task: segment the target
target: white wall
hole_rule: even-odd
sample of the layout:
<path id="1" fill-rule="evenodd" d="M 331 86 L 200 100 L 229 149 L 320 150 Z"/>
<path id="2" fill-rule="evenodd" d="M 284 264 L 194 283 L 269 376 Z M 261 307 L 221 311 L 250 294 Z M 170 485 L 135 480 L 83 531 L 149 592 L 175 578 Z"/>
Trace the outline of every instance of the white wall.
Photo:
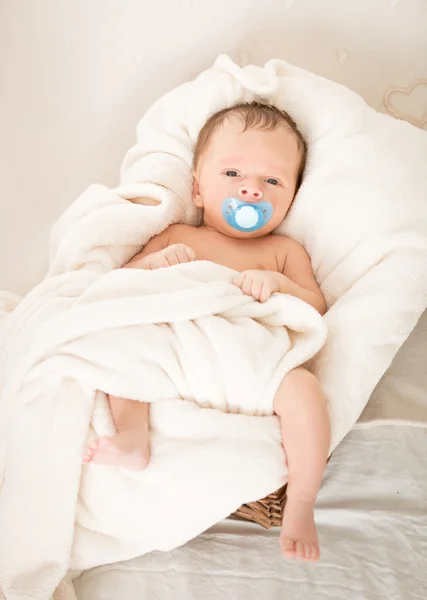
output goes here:
<path id="1" fill-rule="evenodd" d="M 281 58 L 345 84 L 357 91 L 374 107 L 384 111 L 383 96 L 390 90 L 389 109 L 427 129 L 427 1 L 419 0 L 0 0 L 0 191 L 0 288 L 23 293 L 40 280 L 45 273 L 49 227 L 57 217 L 89 183 L 98 182 L 113 186 L 117 184 L 119 165 L 125 151 L 133 143 L 135 126 L 147 107 L 161 94 L 211 65 L 217 54 L 226 53 L 243 65 L 249 62 L 261 65 L 270 58 Z M 395 86 L 410 89 L 400 91 Z"/>

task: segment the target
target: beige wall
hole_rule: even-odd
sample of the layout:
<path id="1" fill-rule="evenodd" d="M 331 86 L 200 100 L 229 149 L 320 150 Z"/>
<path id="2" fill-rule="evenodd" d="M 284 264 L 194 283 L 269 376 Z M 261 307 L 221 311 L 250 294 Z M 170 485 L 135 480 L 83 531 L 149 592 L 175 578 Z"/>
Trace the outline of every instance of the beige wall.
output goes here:
<path id="1" fill-rule="evenodd" d="M 113 186 L 117 183 L 119 165 L 125 150 L 133 143 L 135 125 L 147 107 L 161 94 L 210 65 L 219 53 L 227 53 L 243 65 L 250 61 L 260 65 L 272 57 L 284 59 L 350 86 L 379 110 L 387 110 L 382 101 L 387 92 L 388 109 L 427 129 L 427 67 L 427 1 L 420 0 L 0 0 L 0 122 L 0 288 L 23 293 L 40 280 L 46 269 L 48 229 L 56 218 L 89 183 L 98 182 Z"/>

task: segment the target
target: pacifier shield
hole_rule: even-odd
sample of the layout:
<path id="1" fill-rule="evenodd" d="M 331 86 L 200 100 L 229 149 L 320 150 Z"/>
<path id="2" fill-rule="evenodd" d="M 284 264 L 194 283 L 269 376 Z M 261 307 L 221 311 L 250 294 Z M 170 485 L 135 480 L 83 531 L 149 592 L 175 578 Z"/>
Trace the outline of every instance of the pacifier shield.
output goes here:
<path id="1" fill-rule="evenodd" d="M 273 213 L 273 207 L 269 202 L 265 201 L 250 203 L 245 202 L 233 197 L 226 198 L 222 205 L 222 213 L 227 223 L 238 231 L 251 232 L 261 228 L 269 221 Z"/>

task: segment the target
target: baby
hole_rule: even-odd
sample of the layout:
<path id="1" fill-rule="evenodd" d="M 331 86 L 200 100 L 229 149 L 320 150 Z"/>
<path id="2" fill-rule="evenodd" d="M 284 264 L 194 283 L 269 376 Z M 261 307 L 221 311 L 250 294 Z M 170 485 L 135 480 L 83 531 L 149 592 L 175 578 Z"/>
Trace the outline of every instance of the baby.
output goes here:
<path id="1" fill-rule="evenodd" d="M 276 292 L 293 295 L 312 305 L 321 314 L 326 313 L 325 301 L 313 275 L 310 258 L 302 246 L 292 239 L 272 233 L 286 216 L 300 184 L 305 164 L 306 144 L 295 123 L 288 114 L 269 105 L 254 102 L 240 104 L 214 114 L 206 123 L 200 133 L 195 149 L 193 171 L 193 202 L 203 210 L 203 224 L 199 227 L 177 224 L 171 226 L 148 242 L 141 253 L 132 258 L 126 267 L 156 269 L 197 260 L 208 260 L 228 267 L 238 272 L 232 283 L 259 302 L 265 302 Z M 280 538 L 281 549 L 285 557 L 311 561 L 319 559 L 319 546 L 313 510 L 327 458 L 330 439 L 330 427 L 325 399 L 317 379 L 302 366 L 287 373 L 274 398 L 274 410 L 280 421 L 288 468 L 287 499 Z M 149 460 L 149 404 L 109 395 L 109 401 L 117 432 L 114 438 L 103 437 L 95 441 L 85 452 L 84 461 L 113 465 L 135 470 L 144 468 Z"/>

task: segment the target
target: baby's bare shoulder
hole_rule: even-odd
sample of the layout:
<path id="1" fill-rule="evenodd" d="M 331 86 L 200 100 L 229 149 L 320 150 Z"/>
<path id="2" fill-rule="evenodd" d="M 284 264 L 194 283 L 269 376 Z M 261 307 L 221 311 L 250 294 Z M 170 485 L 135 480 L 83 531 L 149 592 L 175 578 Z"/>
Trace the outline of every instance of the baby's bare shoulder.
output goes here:
<path id="1" fill-rule="evenodd" d="M 194 226 L 178 223 L 176 223 L 169 226 L 166 230 L 171 237 L 186 235 L 194 235 L 198 228 Z"/>
<path id="2" fill-rule="evenodd" d="M 197 233 L 197 227 L 192 226 L 185 224 L 176 223 L 169 226 L 165 231 L 165 235 L 167 238 L 167 246 L 178 243 L 189 244 L 194 237 Z"/>
<path id="3" fill-rule="evenodd" d="M 192 230 L 197 229 L 197 227 L 186 224 L 179 223 L 176 223 L 169 225 L 168 230 L 171 231 L 179 231 Z"/>
<path id="4" fill-rule="evenodd" d="M 298 252 L 300 249 L 305 249 L 301 244 L 294 239 L 285 235 L 279 234 L 272 234 L 270 237 L 272 244 L 279 248 L 285 248 L 289 251 L 294 251 Z"/>
<path id="5" fill-rule="evenodd" d="M 274 251 L 279 264 L 285 265 L 287 263 L 295 261 L 311 261 L 305 249 L 300 243 L 293 239 L 284 235 L 276 234 L 270 235 L 272 251 Z"/>
<path id="6" fill-rule="evenodd" d="M 267 237 L 267 238 L 271 247 L 277 252 L 281 254 L 288 254 L 290 251 L 291 253 L 296 246 L 300 246 L 300 244 L 291 238 L 284 235 L 278 234 L 273 234 Z"/>

